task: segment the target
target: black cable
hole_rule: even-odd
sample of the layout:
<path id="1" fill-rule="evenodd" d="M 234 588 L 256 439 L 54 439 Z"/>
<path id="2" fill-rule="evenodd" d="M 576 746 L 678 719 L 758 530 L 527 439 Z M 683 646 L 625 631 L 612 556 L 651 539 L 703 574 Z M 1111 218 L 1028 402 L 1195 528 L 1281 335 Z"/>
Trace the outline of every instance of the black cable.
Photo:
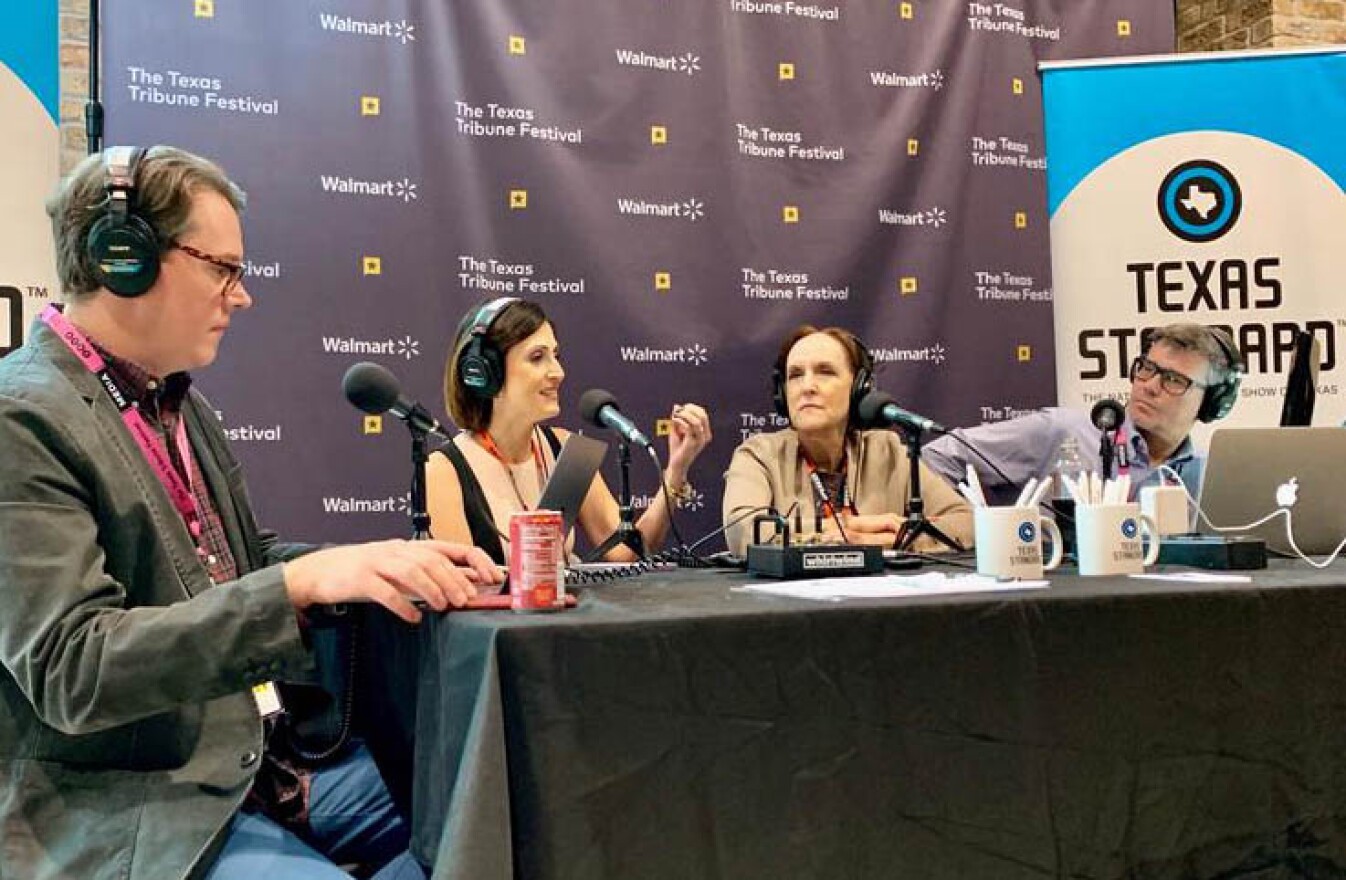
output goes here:
<path id="1" fill-rule="evenodd" d="M 945 554 L 936 554 L 907 550 L 901 551 L 899 558 L 917 558 L 925 561 L 976 571 L 976 563 L 969 563 Z"/>
<path id="2" fill-rule="evenodd" d="M 670 496 L 669 488 L 665 479 L 663 466 L 655 449 L 651 445 L 646 448 L 655 464 L 662 490 L 670 527 L 678 547 L 685 547 L 685 542 L 680 533 L 674 515 L 674 510 Z"/>
<path id="3" fill-rule="evenodd" d="M 833 519 L 839 530 L 843 544 L 851 543 L 840 518 L 836 505 L 832 503 L 824 485 L 817 471 L 813 470 L 810 474 L 810 481 L 816 497 L 815 501 L 820 501 L 825 509 L 830 512 Z"/>

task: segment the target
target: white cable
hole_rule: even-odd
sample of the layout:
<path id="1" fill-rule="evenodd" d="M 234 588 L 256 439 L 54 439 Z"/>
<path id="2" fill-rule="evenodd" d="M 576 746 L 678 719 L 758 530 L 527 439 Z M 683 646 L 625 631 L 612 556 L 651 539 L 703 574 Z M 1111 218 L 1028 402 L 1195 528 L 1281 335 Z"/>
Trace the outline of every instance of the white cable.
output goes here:
<path id="1" fill-rule="evenodd" d="M 1331 565 L 1346 547 L 1346 539 L 1342 540 L 1328 557 L 1320 561 L 1316 561 L 1301 551 L 1293 536 L 1292 510 L 1288 507 L 1281 507 L 1264 517 L 1246 525 L 1224 527 L 1215 525 L 1209 518 L 1198 502 L 1192 495 L 1178 472 L 1167 465 L 1161 465 L 1158 470 L 1174 478 L 1196 511 L 1200 521 L 1204 522 L 1211 530 L 1218 532 L 1244 532 L 1262 525 L 1284 514 L 1287 540 L 1291 548 L 1298 557 L 1315 568 L 1323 569 Z"/>

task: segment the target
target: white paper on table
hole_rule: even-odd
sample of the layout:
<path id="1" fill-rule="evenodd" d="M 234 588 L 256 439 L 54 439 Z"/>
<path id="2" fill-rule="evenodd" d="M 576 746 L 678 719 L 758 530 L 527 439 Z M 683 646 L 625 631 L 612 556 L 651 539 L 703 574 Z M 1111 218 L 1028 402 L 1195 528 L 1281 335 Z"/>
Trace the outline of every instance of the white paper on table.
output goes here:
<path id="1" fill-rule="evenodd" d="M 1210 583 L 1250 583 L 1252 580 L 1251 576 L 1221 573 L 1201 572 L 1175 572 L 1163 574 L 1142 574 L 1130 575 L 1130 577 L 1137 579 L 1179 582 Z"/>
<path id="2" fill-rule="evenodd" d="M 903 575 L 844 577 L 790 581 L 775 581 L 742 585 L 734 588 L 740 591 L 824 601 L 838 601 L 849 598 L 901 598 L 968 593 L 1011 591 L 1046 588 L 1049 584 L 1047 580 L 1000 580 L 975 574 L 953 575 L 934 572 L 920 575 Z"/>

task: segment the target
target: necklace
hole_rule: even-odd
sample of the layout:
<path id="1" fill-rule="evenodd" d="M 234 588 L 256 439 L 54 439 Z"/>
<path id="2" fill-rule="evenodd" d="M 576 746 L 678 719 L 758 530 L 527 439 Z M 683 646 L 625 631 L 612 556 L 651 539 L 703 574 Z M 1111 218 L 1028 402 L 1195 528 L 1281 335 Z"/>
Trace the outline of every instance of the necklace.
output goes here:
<path id="1" fill-rule="evenodd" d="M 502 465 L 521 510 L 527 511 L 531 508 L 524 499 L 514 474 L 514 467 L 504 455 L 487 430 L 473 434 L 480 445 Z M 529 442 L 530 449 L 538 477 L 538 487 L 544 486 L 547 479 L 547 467 L 536 436 L 536 426 Z"/>

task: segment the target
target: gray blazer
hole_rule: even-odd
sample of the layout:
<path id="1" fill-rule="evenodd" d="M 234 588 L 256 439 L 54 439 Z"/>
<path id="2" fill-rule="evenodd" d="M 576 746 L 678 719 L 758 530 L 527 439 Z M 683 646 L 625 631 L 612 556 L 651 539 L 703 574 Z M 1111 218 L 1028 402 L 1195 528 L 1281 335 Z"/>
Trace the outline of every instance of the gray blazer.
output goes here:
<path id="1" fill-rule="evenodd" d="M 35 324 L 26 345 L 0 361 L 0 717 L 0 878 L 165 880 L 199 874 L 209 863 L 260 764 L 264 733 L 249 687 L 266 679 L 308 679 L 312 667 L 276 563 L 308 548 L 283 546 L 257 528 L 238 465 L 210 406 L 193 391 L 183 408 L 192 444 L 243 575 L 235 582 L 212 587 L 184 524 L 100 385 L 45 325 Z"/>

